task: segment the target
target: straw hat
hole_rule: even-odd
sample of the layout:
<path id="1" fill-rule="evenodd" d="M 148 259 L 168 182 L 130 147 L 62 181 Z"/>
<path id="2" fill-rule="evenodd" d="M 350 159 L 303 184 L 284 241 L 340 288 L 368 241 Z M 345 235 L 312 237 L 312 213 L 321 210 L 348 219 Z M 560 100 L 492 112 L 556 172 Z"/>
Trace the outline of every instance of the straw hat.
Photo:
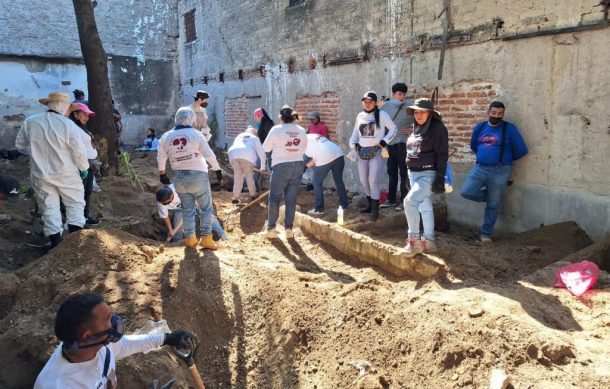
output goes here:
<path id="1" fill-rule="evenodd" d="M 62 102 L 70 104 L 70 111 L 76 110 L 79 108 L 75 104 L 71 104 L 70 97 L 67 93 L 58 91 L 54 92 L 52 92 L 47 96 L 49 97 L 45 98 L 39 99 L 39 102 L 44 105 L 48 105 L 48 103 L 53 101 Z"/>

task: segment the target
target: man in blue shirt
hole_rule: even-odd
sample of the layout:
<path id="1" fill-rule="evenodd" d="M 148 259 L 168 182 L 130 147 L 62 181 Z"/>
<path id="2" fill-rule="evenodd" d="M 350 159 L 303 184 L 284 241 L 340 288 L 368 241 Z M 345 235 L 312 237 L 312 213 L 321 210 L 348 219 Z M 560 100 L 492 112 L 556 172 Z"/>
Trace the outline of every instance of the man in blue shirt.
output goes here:
<path id="1" fill-rule="evenodd" d="M 527 147 L 517 127 L 513 124 L 503 120 L 505 107 L 503 103 L 496 101 L 490 104 L 488 111 L 489 120 L 485 122 L 478 123 L 474 128 L 470 144 L 472 150 L 476 155 L 476 166 L 471 170 L 462 187 L 461 196 L 469 200 L 486 203 L 484 219 L 480 232 L 481 242 L 487 243 L 491 242 L 491 237 L 497 218 L 503 195 L 506 188 L 512 167 L 512 163 L 526 155 L 528 151 Z"/>

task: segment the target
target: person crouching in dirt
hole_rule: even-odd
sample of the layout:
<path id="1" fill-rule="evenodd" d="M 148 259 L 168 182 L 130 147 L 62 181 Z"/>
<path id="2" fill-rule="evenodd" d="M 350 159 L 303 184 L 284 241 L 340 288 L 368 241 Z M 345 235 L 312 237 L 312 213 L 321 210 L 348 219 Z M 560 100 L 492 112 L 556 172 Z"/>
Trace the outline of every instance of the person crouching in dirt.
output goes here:
<path id="1" fill-rule="evenodd" d="M 176 192 L 174 184 L 169 184 L 157 190 L 156 195 L 159 216 L 163 221 L 168 233 L 166 240 L 173 242 L 178 242 L 182 241 L 184 236 L 183 229 L 182 207 L 178 193 Z M 213 212 L 211 219 L 212 231 L 218 235 L 219 239 L 229 240 L 216 215 Z M 170 210 L 174 211 L 174 217 L 173 224 L 169 217 L 169 212 Z"/>
<path id="2" fill-rule="evenodd" d="M 19 190 L 20 186 L 19 182 L 15 177 L 9 176 L 0 176 L 0 201 L 2 202 L 7 201 L 11 203 L 17 201 L 19 194 Z M 0 223 L 4 223 L 11 220 L 10 214 L 0 213 Z"/>
<path id="3" fill-rule="evenodd" d="M 44 113 L 37 114 L 26 118 L 16 138 L 15 146 L 21 153 L 30 155 L 31 183 L 34 190 L 38 205 L 42 211 L 45 235 L 49 237 L 51 247 L 55 247 L 60 242 L 63 229 L 62 217 L 60 207 L 60 198 L 65 206 L 68 226 L 70 233 L 82 229 L 86 221 L 84 214 L 85 203 L 83 182 L 88 176 L 89 163 L 86 156 L 85 146 L 81 140 L 80 129 L 70 120 L 66 116 L 71 107 L 76 110 L 76 106 L 71 105 L 69 95 L 63 92 L 52 92 L 47 98 L 39 99 L 40 103 L 48 106 L 48 110 Z"/>
<path id="4" fill-rule="evenodd" d="M 376 93 L 368 90 L 361 99 L 363 110 L 357 116 L 352 134 L 349 141 L 350 147 L 357 152 L 358 169 L 360 182 L 367 197 L 368 204 L 360 209 L 360 213 L 371 213 L 372 220 L 377 220 L 379 216 L 379 206 L 381 178 L 385 162 L 381 155 L 381 150 L 395 137 L 397 130 L 396 126 L 388 114 L 384 111 L 378 109 L 376 105 L 378 98 Z"/>
<path id="5" fill-rule="evenodd" d="M 90 118 L 94 117 L 96 114 L 88 108 L 88 106 L 82 103 L 76 103 L 74 104 L 77 108 L 70 113 L 70 118 L 82 131 L 79 133 L 84 146 L 85 146 L 85 153 L 90 165 L 87 177 L 83 180 L 85 205 L 84 212 L 87 225 L 96 225 L 100 224 L 100 220 L 90 217 L 90 198 L 93 191 L 94 174 L 93 167 L 98 154 L 94 144 L 94 136 L 87 128 L 87 124 Z"/>
<path id="6" fill-rule="evenodd" d="M 307 137 L 305 129 L 293 122 L 299 119 L 298 113 L 288 106 L 284 106 L 281 110 L 279 116 L 281 124 L 273 127 L 269 133 L 263 145 L 265 152 L 271 152 L 272 162 L 272 168 L 269 197 L 267 230 L 265 236 L 269 239 L 277 238 L 276 223 L 279 216 L 280 201 L 284 198 L 285 208 L 284 226 L 286 239 L 295 237 L 292 230 L 296 209 L 296 205 L 298 192 L 304 170 L 304 153 L 307 147 Z"/>
<path id="7" fill-rule="evenodd" d="M 177 348 L 188 347 L 189 338 L 195 336 L 191 333 L 180 329 L 164 334 L 124 335 L 125 325 L 121 317 L 113 313 L 108 305 L 99 294 L 82 293 L 70 297 L 62 303 L 56 315 L 54 329 L 56 336 L 61 342 L 49 359 L 35 381 L 34 389 L 95 388 L 117 388 L 116 361 L 140 352 L 147 352 L 165 345 L 173 346 Z"/>
<path id="8" fill-rule="evenodd" d="M 256 187 L 254 177 L 254 169 L 258 157 L 261 161 L 265 161 L 266 155 L 259 139 L 255 128 L 249 126 L 246 131 L 236 136 L 236 137 L 228 151 L 229 160 L 233 169 L 234 176 L 233 185 L 233 193 L 232 204 L 239 204 L 239 198 L 243 188 L 243 182 L 245 177 L 251 200 L 257 199 Z M 261 163 L 260 171 L 265 172 L 265 165 Z"/>
<path id="9" fill-rule="evenodd" d="M 169 184 L 157 190 L 156 195 L 157 205 L 159 217 L 162 219 L 167 230 L 167 241 L 178 242 L 183 240 L 183 231 L 182 226 L 183 222 L 182 215 L 182 205 L 178 193 L 176 192 L 174 184 Z M 169 214 L 169 210 L 173 211 L 173 224 L 170 219 Z"/>
<path id="10" fill-rule="evenodd" d="M 416 100 L 413 105 L 406 108 L 408 114 L 414 117 L 413 130 L 407 140 L 407 160 L 408 174 L 411 188 L 403 202 L 408 225 L 408 235 L 405 250 L 407 254 L 413 255 L 424 252 L 431 253 L 436 251 L 434 225 L 434 216 L 432 200 L 432 193 L 441 194 L 445 192 L 445 176 L 448 159 L 448 132 L 438 112 L 433 110 L 433 102 L 429 99 L 422 98 Z M 423 242 L 420 238 L 420 212 L 423 223 Z"/>
<path id="11" fill-rule="evenodd" d="M 197 247 L 198 243 L 195 232 L 195 218 L 196 206 L 198 206 L 201 213 L 201 238 L 199 242 L 200 247 L 216 250 L 218 246 L 213 240 L 212 235 L 211 218 L 213 211 L 207 161 L 216 173 L 218 180 L 222 181 L 222 172 L 215 155 L 205 139 L 202 133 L 192 127 L 195 114 L 191 108 L 181 106 L 175 114 L 175 128 L 163 134 L 160 142 L 157 159 L 161 182 L 165 185 L 171 184 L 166 173 L 166 164 L 168 160 L 172 169 L 176 192 L 178 193 L 183 209 L 183 224 L 186 246 L 192 248 Z"/>

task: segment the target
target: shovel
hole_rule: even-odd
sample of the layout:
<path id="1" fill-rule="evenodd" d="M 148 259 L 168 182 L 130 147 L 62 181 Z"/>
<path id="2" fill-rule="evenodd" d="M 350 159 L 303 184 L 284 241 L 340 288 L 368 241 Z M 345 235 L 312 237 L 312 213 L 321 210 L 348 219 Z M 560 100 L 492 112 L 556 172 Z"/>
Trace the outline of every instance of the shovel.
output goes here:
<path id="1" fill-rule="evenodd" d="M 198 346 L 197 340 L 193 337 L 189 337 L 186 342 L 188 347 L 179 349 L 172 346 L 172 350 L 177 357 L 185 362 L 192 377 L 197 389 L 205 389 L 205 387 L 202 378 L 195 365 L 194 360 L 195 354 L 197 350 Z"/>

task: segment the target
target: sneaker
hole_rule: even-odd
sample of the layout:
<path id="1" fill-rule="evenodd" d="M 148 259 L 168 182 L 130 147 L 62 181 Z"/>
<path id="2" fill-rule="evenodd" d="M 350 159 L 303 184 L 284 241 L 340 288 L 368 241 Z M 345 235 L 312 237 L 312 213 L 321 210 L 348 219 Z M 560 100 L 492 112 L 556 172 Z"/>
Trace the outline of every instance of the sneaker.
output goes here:
<path id="1" fill-rule="evenodd" d="M 294 238 L 294 233 L 292 229 L 285 229 L 284 234 L 285 234 L 285 238 L 290 239 Z"/>
<path id="2" fill-rule="evenodd" d="M 314 209 L 310 209 L 307 213 L 308 215 L 313 216 L 322 216 L 326 213 L 323 211 L 318 211 Z"/>
<path id="3" fill-rule="evenodd" d="M 413 256 L 424 252 L 424 248 L 423 243 L 420 239 L 407 238 L 406 243 L 407 241 L 407 244 L 404 249 L 403 251 L 410 256 Z"/>
<path id="4" fill-rule="evenodd" d="M 438 251 L 438 249 L 434 241 L 430 240 L 423 240 L 422 242 L 423 244 L 425 254 L 426 253 L 434 253 Z"/>
<path id="5" fill-rule="evenodd" d="M 395 210 L 400 212 L 404 212 L 404 205 L 405 204 L 401 203 L 395 208 Z"/>
<path id="6" fill-rule="evenodd" d="M 98 219 L 88 218 L 86 220 L 86 224 L 89 225 L 98 225 L 102 222 Z"/>
<path id="7" fill-rule="evenodd" d="M 488 236 L 481 235 L 480 238 L 480 242 L 483 243 L 492 243 L 492 239 Z"/>
<path id="8" fill-rule="evenodd" d="M 379 207 L 380 208 L 388 208 L 395 204 L 394 202 L 389 202 L 391 201 L 387 200 L 385 202 L 380 204 Z"/>
<path id="9" fill-rule="evenodd" d="M 266 231 L 264 234 L 265 238 L 270 239 L 275 239 L 278 237 L 276 229 L 275 228 L 269 229 L 268 227 Z"/>

